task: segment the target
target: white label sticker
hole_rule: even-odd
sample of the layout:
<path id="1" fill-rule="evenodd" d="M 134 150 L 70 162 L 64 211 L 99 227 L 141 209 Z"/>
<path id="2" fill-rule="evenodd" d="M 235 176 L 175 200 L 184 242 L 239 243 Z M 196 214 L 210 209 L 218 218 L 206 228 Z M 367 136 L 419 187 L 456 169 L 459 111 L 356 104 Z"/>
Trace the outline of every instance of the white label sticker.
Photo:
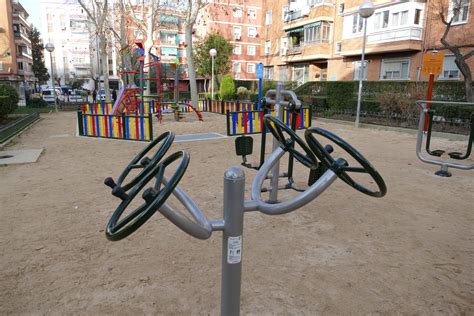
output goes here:
<path id="1" fill-rule="evenodd" d="M 242 236 L 238 236 L 234 237 L 229 237 L 228 240 L 228 247 L 227 260 L 228 264 L 236 264 L 241 262 L 242 244 Z"/>

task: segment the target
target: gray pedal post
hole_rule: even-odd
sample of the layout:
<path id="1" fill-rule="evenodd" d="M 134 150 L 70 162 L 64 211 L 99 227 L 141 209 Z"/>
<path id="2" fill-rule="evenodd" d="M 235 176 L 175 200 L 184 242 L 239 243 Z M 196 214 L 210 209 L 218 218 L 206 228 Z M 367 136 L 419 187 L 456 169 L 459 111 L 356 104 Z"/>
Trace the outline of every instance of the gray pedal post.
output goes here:
<path id="1" fill-rule="evenodd" d="M 243 171 L 237 167 L 231 167 L 226 170 L 224 177 L 224 223 L 222 253 L 221 302 L 221 315 L 231 316 L 240 314 L 241 273 L 242 263 L 243 227 L 244 205 L 245 175 Z"/>
<path id="2" fill-rule="evenodd" d="M 281 163 L 277 162 L 270 172 L 272 177 L 270 181 L 271 189 L 269 196 L 269 203 L 278 203 L 278 184 L 279 178 L 280 164 Z M 275 104 L 275 116 L 281 121 L 283 117 L 283 112 L 280 103 L 282 100 L 283 82 L 278 82 L 276 87 Z M 273 137 L 272 149 L 273 153 L 279 146 L 279 142 L 274 138 Z"/>

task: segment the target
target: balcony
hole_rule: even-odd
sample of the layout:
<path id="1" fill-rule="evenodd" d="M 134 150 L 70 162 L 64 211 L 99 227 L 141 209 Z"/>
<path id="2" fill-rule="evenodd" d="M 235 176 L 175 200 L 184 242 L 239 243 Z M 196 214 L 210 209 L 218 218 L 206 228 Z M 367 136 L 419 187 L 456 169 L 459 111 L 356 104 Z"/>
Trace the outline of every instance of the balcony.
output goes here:
<path id="1" fill-rule="evenodd" d="M 409 40 L 421 40 L 423 28 L 418 26 L 410 26 L 396 29 L 379 31 L 370 33 L 367 38 L 367 43 L 377 43 L 398 41 Z"/>
<path id="2" fill-rule="evenodd" d="M 296 11 L 290 11 L 285 13 L 284 20 L 286 22 L 290 22 L 299 19 L 303 17 L 302 10 L 298 10 Z"/>
<path id="3" fill-rule="evenodd" d="M 294 55 L 301 54 L 303 49 L 303 44 L 299 44 L 288 48 L 287 53 L 287 55 Z"/>

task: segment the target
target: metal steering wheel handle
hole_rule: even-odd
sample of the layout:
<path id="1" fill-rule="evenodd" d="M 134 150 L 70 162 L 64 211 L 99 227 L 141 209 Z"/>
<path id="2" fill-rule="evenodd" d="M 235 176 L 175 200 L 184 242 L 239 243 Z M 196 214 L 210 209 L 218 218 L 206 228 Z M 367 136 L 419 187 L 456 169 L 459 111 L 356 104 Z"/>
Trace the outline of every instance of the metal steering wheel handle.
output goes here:
<path id="1" fill-rule="evenodd" d="M 300 194 L 292 199 L 284 202 L 276 203 L 268 203 L 262 200 L 261 193 L 264 182 L 268 174 L 276 163 L 278 163 L 281 158 L 285 153 L 284 148 L 277 148 L 270 156 L 260 168 L 253 181 L 251 191 L 252 201 L 248 206 L 249 209 L 256 210 L 269 215 L 276 215 L 288 213 L 297 209 L 312 201 L 328 188 L 338 177 L 334 171 L 328 170 L 313 184 Z"/>
<path id="2" fill-rule="evenodd" d="M 318 162 L 314 154 L 311 150 L 306 144 L 292 129 L 287 126 L 280 120 L 274 117 L 269 114 L 264 116 L 264 123 L 265 125 L 280 144 L 280 146 L 284 151 L 289 152 L 301 163 L 311 169 L 316 169 L 318 165 Z M 295 149 L 294 145 L 296 142 L 304 151 L 306 155 Z M 291 137 L 287 139 L 284 135 L 283 131 Z"/>
<path id="3" fill-rule="evenodd" d="M 189 163 L 189 154 L 183 150 L 170 155 L 160 163 L 153 166 L 149 172 L 139 179 L 138 183 L 127 193 L 121 197 L 122 201 L 114 212 L 109 221 L 106 228 L 106 238 L 112 241 L 118 241 L 128 236 L 134 232 L 148 220 L 165 202 L 170 195 L 171 195 L 184 174 Z M 142 195 L 145 202 L 127 215 L 121 219 L 122 215 L 129 205 L 140 191 L 156 176 L 157 183 L 161 183 L 163 178 L 166 167 L 180 158 L 181 159 L 174 173 L 163 187 L 156 185 L 145 190 Z"/>
<path id="4" fill-rule="evenodd" d="M 133 187 L 155 166 L 166 153 L 172 144 L 175 136 L 174 132 L 167 131 L 159 136 L 134 157 L 121 174 L 116 182 L 110 177 L 106 178 L 104 182 L 106 185 L 112 188 L 112 194 L 119 196 Z M 132 169 L 142 169 L 135 177 L 124 184 L 124 181 Z M 153 155 L 151 159 L 144 156 L 149 152 L 158 144 L 161 144 Z"/>
<path id="5" fill-rule="evenodd" d="M 376 169 L 372 166 L 370 162 L 353 147 L 341 138 L 330 132 L 321 128 L 314 127 L 306 130 L 305 135 L 306 141 L 313 152 L 323 165 L 332 170 L 337 174 L 339 178 L 357 190 L 370 196 L 377 197 L 381 197 L 385 195 L 387 191 L 386 185 L 383 179 Z M 341 166 L 324 148 L 320 142 L 312 134 L 317 134 L 323 136 L 336 144 L 340 147 L 359 163 L 363 167 L 352 167 L 346 164 Z M 374 180 L 378 187 L 378 191 L 373 191 L 354 181 L 348 174 L 349 172 L 362 173 L 368 173 Z"/>

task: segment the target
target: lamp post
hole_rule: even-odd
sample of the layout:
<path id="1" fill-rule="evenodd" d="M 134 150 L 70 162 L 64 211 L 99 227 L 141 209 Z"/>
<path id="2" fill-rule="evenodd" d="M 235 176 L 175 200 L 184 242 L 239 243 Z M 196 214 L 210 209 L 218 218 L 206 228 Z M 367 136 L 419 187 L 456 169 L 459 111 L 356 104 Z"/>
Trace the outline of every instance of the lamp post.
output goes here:
<path id="1" fill-rule="evenodd" d="M 370 2 L 365 2 L 360 5 L 359 10 L 358 10 L 360 17 L 364 19 L 363 34 L 362 48 L 361 59 L 361 63 L 359 71 L 359 86 L 358 93 L 357 108 L 355 126 L 357 128 L 359 127 L 359 123 L 361 103 L 362 89 L 363 83 L 363 79 L 365 68 L 365 52 L 366 38 L 367 24 L 367 20 L 374 12 L 374 5 Z"/>
<path id="2" fill-rule="evenodd" d="M 55 48 L 53 44 L 51 43 L 47 43 L 45 46 L 45 48 L 50 54 L 51 75 L 51 79 L 53 88 L 53 93 L 55 108 L 55 112 L 58 112 L 57 100 L 56 95 L 55 85 L 54 78 L 54 74 L 52 58 L 52 52 L 53 52 Z"/>
<path id="3" fill-rule="evenodd" d="M 209 53 L 211 57 L 212 63 L 212 80 L 211 84 L 212 96 L 211 101 L 213 101 L 214 97 L 214 57 L 216 56 L 217 52 L 217 50 L 213 48 L 209 50 Z"/>

